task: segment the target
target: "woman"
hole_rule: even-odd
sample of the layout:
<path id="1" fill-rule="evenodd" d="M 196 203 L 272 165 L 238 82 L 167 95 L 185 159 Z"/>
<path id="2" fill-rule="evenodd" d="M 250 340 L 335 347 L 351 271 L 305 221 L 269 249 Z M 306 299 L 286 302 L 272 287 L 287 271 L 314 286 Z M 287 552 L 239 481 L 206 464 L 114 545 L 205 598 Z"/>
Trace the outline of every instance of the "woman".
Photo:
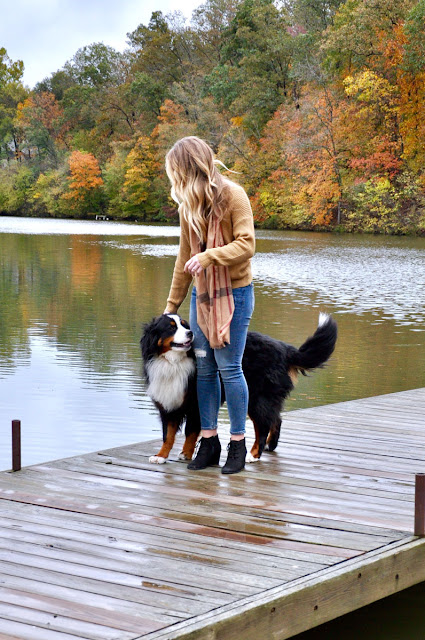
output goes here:
<path id="1" fill-rule="evenodd" d="M 191 136 L 179 140 L 166 155 L 166 170 L 172 186 L 172 196 L 179 204 L 180 228 L 180 245 L 165 313 L 176 313 L 187 294 L 192 277 L 195 285 L 192 292 L 190 310 L 190 325 L 194 335 L 194 347 L 197 364 L 197 386 L 201 423 L 201 439 L 197 455 L 188 465 L 189 469 L 199 470 L 218 463 L 221 451 L 217 430 L 218 414 L 221 402 L 220 375 L 223 382 L 231 426 L 227 460 L 221 472 L 226 474 L 237 473 L 244 468 L 246 455 L 245 426 L 248 404 L 248 389 L 242 370 L 242 359 L 248 328 L 254 305 L 254 299 L 250 261 L 255 249 L 253 216 L 248 197 L 242 187 L 224 178 L 216 168 L 212 149 L 201 139 Z"/>

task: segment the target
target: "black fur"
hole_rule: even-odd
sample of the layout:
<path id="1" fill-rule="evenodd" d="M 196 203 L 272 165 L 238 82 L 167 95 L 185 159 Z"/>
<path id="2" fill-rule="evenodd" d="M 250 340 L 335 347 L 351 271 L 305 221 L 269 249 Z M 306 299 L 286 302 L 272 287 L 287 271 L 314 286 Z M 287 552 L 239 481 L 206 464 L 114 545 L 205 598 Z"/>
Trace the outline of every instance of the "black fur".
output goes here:
<path id="1" fill-rule="evenodd" d="M 329 315 L 323 324 L 318 326 L 313 336 L 309 337 L 299 349 L 291 345 L 256 332 L 248 332 L 242 366 L 249 390 L 249 401 L 248 414 L 254 424 L 256 435 L 256 442 L 251 451 L 256 458 L 260 457 L 264 449 L 272 451 L 276 448 L 279 439 L 281 424 L 280 414 L 283 409 L 284 402 L 294 387 L 294 382 L 297 372 L 303 373 L 323 366 L 334 351 L 337 335 L 337 324 Z M 196 375 L 188 381 L 188 393 L 184 404 L 175 414 L 180 426 L 186 416 L 186 436 L 195 429 L 200 429 L 196 390 Z M 145 327 L 145 331 L 141 341 L 143 357 L 146 363 L 150 358 L 155 357 L 155 347 L 161 335 L 161 331 L 169 331 L 164 320 L 168 316 L 163 316 L 154 320 Z M 163 408 L 157 405 L 163 425 L 171 416 L 164 414 Z M 194 359 L 193 349 L 186 355 Z M 224 403 L 224 390 L 222 384 L 222 399 Z"/>
<path id="2" fill-rule="evenodd" d="M 248 331 L 247 340 L 242 365 L 249 390 L 249 399 L 248 414 L 255 426 L 258 439 L 258 457 L 260 457 L 264 449 L 271 451 L 275 450 L 280 436 L 281 420 L 280 414 L 283 409 L 284 402 L 294 388 L 294 378 L 298 370 L 302 373 L 323 366 L 334 351 L 337 335 L 337 324 L 329 315 L 324 324 L 318 327 L 313 336 L 308 338 L 298 350 L 293 346 L 259 333 Z"/>

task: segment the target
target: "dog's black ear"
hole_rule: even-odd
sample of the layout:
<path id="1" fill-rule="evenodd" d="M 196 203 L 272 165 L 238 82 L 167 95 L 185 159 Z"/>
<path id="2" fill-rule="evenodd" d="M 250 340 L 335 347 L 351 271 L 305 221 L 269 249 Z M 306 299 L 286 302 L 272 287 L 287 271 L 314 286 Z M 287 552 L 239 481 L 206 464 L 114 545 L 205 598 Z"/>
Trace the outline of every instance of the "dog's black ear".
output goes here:
<path id="1" fill-rule="evenodd" d="M 154 318 L 148 323 L 144 325 L 142 337 L 140 341 L 142 356 L 146 363 L 150 358 L 151 358 L 158 353 L 158 343 L 159 337 L 158 330 L 158 324 L 161 316 Z"/>

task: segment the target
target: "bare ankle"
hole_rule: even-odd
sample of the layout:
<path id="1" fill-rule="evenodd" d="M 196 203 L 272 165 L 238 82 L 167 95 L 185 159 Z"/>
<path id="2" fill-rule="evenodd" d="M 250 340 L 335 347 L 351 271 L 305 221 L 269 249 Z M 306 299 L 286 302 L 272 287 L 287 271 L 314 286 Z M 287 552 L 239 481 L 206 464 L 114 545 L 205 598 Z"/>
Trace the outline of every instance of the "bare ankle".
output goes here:
<path id="1" fill-rule="evenodd" d="M 202 430 L 201 432 L 201 436 L 204 438 L 208 438 L 216 436 L 218 433 L 217 429 L 212 429 L 210 430 Z"/>

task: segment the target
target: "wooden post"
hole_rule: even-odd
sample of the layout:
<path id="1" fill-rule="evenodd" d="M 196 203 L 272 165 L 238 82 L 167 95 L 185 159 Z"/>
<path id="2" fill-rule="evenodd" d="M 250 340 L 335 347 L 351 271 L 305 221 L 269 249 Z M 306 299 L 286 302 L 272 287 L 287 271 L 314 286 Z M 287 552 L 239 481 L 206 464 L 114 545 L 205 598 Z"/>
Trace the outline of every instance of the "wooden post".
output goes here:
<path id="1" fill-rule="evenodd" d="M 415 536 L 424 537 L 425 535 L 425 473 L 415 474 L 415 521 L 414 534 Z"/>
<path id="2" fill-rule="evenodd" d="M 18 420 L 13 420 L 12 423 L 12 467 L 13 471 L 19 471 L 21 468 L 21 422 Z"/>

